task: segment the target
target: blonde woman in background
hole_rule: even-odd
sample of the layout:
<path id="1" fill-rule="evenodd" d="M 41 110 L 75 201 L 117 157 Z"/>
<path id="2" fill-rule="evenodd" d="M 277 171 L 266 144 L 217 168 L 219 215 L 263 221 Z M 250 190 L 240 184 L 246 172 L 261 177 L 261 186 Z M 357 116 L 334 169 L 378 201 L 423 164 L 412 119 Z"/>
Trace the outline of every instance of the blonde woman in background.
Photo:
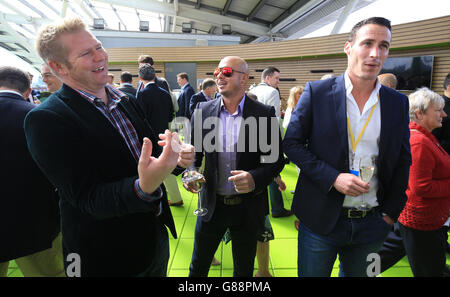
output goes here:
<path id="1" fill-rule="evenodd" d="M 304 86 L 295 86 L 290 89 L 290 94 L 287 103 L 287 107 L 285 115 L 283 121 L 282 127 L 286 130 L 290 121 L 291 115 L 295 108 L 295 107 L 299 101 L 299 99 L 304 90 Z M 299 222 L 298 220 L 295 220 L 295 226 L 298 231 L 298 226 Z M 296 166 L 298 175 L 300 172 L 300 170 L 298 166 Z M 291 193 L 294 194 L 294 190 L 291 191 Z"/>
<path id="2" fill-rule="evenodd" d="M 301 95 L 304 90 L 304 86 L 295 86 L 290 89 L 290 94 L 287 103 L 287 107 L 285 115 L 283 121 L 283 128 L 286 129 L 289 123 L 291 115 L 295 107 L 298 102 Z"/>

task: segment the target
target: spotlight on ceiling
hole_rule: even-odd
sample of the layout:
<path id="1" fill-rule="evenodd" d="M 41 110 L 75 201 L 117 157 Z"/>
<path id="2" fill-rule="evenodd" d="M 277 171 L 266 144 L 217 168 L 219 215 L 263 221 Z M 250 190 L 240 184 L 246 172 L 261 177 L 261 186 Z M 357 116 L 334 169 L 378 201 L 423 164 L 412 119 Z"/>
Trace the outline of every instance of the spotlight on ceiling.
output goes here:
<path id="1" fill-rule="evenodd" d="M 105 22 L 103 18 L 94 18 L 94 22 L 93 25 L 94 29 L 104 29 L 105 27 Z"/>
<path id="2" fill-rule="evenodd" d="M 232 33 L 231 26 L 230 24 L 222 24 L 222 34 L 223 34 L 226 35 L 224 34 L 228 35 Z"/>
<path id="3" fill-rule="evenodd" d="M 140 21 L 139 26 L 139 30 L 142 31 L 149 31 L 149 21 Z"/>
<path id="4" fill-rule="evenodd" d="M 190 23 L 182 23 L 182 32 L 185 33 L 191 33 L 192 29 L 192 24 Z"/>

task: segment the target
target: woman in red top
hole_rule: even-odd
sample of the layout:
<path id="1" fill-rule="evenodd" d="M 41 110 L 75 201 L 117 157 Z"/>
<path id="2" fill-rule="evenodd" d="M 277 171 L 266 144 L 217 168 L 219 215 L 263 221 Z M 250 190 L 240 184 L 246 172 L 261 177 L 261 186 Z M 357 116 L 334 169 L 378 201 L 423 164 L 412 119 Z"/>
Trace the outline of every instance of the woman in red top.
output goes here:
<path id="1" fill-rule="evenodd" d="M 450 203 L 450 157 L 432 134 L 432 130 L 441 126 L 442 119 L 447 114 L 443 111 L 444 101 L 440 95 L 424 87 L 409 95 L 410 111 L 410 139 L 412 159 L 412 164 L 410 171 L 408 188 L 406 192 L 408 199 L 399 219 L 399 227 L 403 240 L 404 245 L 414 276 L 442 276 L 445 267 L 446 236 L 448 226 L 445 225 L 449 217 Z"/>

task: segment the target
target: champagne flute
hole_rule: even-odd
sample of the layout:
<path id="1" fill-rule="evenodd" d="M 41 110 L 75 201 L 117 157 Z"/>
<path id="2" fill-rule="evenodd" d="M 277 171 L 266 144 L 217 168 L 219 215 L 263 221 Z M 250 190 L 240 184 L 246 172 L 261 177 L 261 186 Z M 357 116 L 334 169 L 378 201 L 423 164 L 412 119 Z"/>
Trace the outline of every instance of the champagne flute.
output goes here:
<path id="1" fill-rule="evenodd" d="M 195 216 L 203 216 L 207 214 L 208 212 L 208 210 L 207 209 L 202 207 L 201 200 L 200 192 L 204 187 L 205 180 L 204 179 L 202 167 L 198 169 L 196 176 L 200 177 L 194 181 L 197 189 L 198 201 L 198 208 L 193 212 Z"/>
<path id="2" fill-rule="evenodd" d="M 196 169 L 193 163 L 187 170 L 187 172 L 183 175 L 181 179 L 182 183 L 187 183 L 185 184 L 194 183 L 195 185 L 199 203 L 198 208 L 194 211 L 194 215 L 199 216 L 203 216 L 207 214 L 207 209 L 201 207 L 200 191 L 202 190 L 205 181 L 204 177 L 202 173 L 202 169 Z M 175 118 L 173 122 L 170 125 L 172 132 L 177 132 L 179 138 L 183 145 L 185 143 L 190 143 L 190 134 L 189 123 L 185 122 L 183 118 Z"/>
<path id="3" fill-rule="evenodd" d="M 190 132 L 188 128 L 188 123 L 186 123 L 184 118 L 175 118 L 170 124 L 170 131 L 172 132 L 176 132 L 181 143 L 182 146 L 186 143 L 190 144 Z M 188 183 L 196 180 L 200 178 L 196 175 L 192 174 L 192 171 L 196 170 L 195 169 L 194 164 L 192 164 L 187 170 L 186 174 L 182 175 L 181 181 L 184 183 Z"/>
<path id="4" fill-rule="evenodd" d="M 368 183 L 371 179 L 374 173 L 375 169 L 375 158 L 372 154 L 368 156 L 364 156 L 360 159 L 359 170 L 360 174 L 360 178 L 365 182 Z M 370 209 L 370 205 L 364 199 L 365 195 L 363 192 L 362 197 L 362 199 L 361 204 L 357 207 L 359 210 L 366 211 Z"/>

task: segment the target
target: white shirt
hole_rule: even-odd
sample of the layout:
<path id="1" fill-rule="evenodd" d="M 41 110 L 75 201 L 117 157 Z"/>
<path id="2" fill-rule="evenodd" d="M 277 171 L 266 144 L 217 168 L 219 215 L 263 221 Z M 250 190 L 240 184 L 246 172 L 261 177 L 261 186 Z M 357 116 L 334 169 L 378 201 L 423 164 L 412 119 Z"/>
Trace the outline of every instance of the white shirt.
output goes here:
<path id="1" fill-rule="evenodd" d="M 288 125 L 290 121 L 291 117 L 293 111 L 292 108 L 288 107 L 286 110 L 285 115 L 283 121 L 282 127 L 286 129 L 287 129 Z"/>
<path id="2" fill-rule="evenodd" d="M 372 92 L 361 113 L 352 93 L 353 86 L 347 72 L 345 72 L 344 76 L 346 92 L 346 98 L 347 116 L 349 119 L 355 142 L 368 119 L 374 104 L 375 107 L 371 118 L 367 125 L 363 135 L 358 143 L 354 152 L 352 150 L 352 142 L 350 132 L 348 132 L 349 158 L 349 168 L 359 171 L 359 161 L 362 156 L 371 155 L 378 157 L 379 151 L 379 143 L 381 123 L 381 115 L 378 95 L 381 85 L 378 80 L 374 89 Z M 373 176 L 370 181 L 370 189 L 368 193 L 364 194 L 364 201 L 368 203 L 372 207 L 378 206 L 376 195 L 378 187 L 377 169 L 375 165 L 375 170 Z M 344 201 L 343 207 L 357 207 L 362 202 L 362 195 L 355 197 L 346 195 Z M 354 160 L 352 160 L 352 152 L 354 155 Z"/>
<path id="3" fill-rule="evenodd" d="M 272 106 L 275 108 L 275 114 L 277 118 L 279 123 L 281 123 L 281 119 L 280 106 L 281 103 L 280 98 L 278 91 L 274 88 L 270 86 L 265 83 L 261 83 L 251 89 L 250 88 L 250 92 L 257 96 L 257 101 L 258 101 L 264 104 Z"/>
<path id="4" fill-rule="evenodd" d="M 18 95 L 23 98 L 23 95 L 17 92 L 18 91 L 8 90 L 0 90 L 0 93 L 12 93 Z M 27 100 L 23 99 L 26 101 L 29 101 Z"/>

